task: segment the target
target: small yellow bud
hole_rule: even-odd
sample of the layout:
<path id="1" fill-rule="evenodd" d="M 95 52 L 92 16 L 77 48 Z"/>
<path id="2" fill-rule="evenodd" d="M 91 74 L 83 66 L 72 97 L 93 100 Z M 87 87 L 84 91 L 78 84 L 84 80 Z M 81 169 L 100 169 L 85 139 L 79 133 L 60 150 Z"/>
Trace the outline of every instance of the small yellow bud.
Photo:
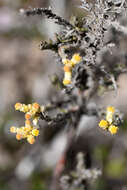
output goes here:
<path id="1" fill-rule="evenodd" d="M 107 112 L 115 113 L 113 112 L 115 112 L 115 108 L 111 106 L 107 107 Z"/>
<path id="2" fill-rule="evenodd" d="M 28 118 L 25 122 L 25 126 L 30 126 L 31 124 L 30 120 Z"/>
<path id="3" fill-rule="evenodd" d="M 35 139 L 33 135 L 29 135 L 27 136 L 27 140 L 30 144 L 34 144 L 35 143 Z"/>
<path id="4" fill-rule="evenodd" d="M 23 104 L 22 109 L 21 107 L 21 111 L 25 113 L 29 111 L 29 109 L 27 105 Z"/>
<path id="5" fill-rule="evenodd" d="M 25 129 L 25 131 L 28 132 L 32 130 L 33 128 L 33 127 L 29 125 L 30 126 L 26 126 Z"/>
<path id="6" fill-rule="evenodd" d="M 64 65 L 72 67 L 73 63 L 71 60 L 67 59 L 63 59 L 62 61 Z"/>
<path id="7" fill-rule="evenodd" d="M 24 132 L 25 127 L 23 126 L 19 128 L 18 129 L 17 133 L 21 133 Z"/>
<path id="8" fill-rule="evenodd" d="M 71 72 L 72 68 L 71 66 L 65 65 L 64 67 L 64 71 L 67 72 Z"/>
<path id="9" fill-rule="evenodd" d="M 31 118 L 31 114 L 30 113 L 26 113 L 25 115 L 25 119 L 28 120 Z"/>
<path id="10" fill-rule="evenodd" d="M 71 60 L 73 64 L 73 66 L 81 61 L 81 56 L 78 54 L 74 54 Z"/>
<path id="11" fill-rule="evenodd" d="M 39 110 L 40 106 L 38 103 L 33 103 L 33 108 L 37 110 Z"/>
<path id="12" fill-rule="evenodd" d="M 39 130 L 37 129 L 33 129 L 32 132 L 33 137 L 34 136 L 38 136 L 39 134 Z"/>
<path id="13" fill-rule="evenodd" d="M 22 138 L 22 135 L 18 133 L 16 135 L 16 139 L 19 140 L 23 139 Z"/>
<path id="14" fill-rule="evenodd" d="M 16 133 L 17 132 L 17 128 L 13 126 L 10 128 L 10 132 L 12 133 Z"/>
<path id="15" fill-rule="evenodd" d="M 63 82 L 64 85 L 68 85 L 71 84 L 71 80 L 64 79 Z"/>
<path id="16" fill-rule="evenodd" d="M 105 120 L 101 120 L 99 123 L 99 127 L 104 128 L 102 129 L 106 129 L 108 126 L 108 122 Z"/>
<path id="17" fill-rule="evenodd" d="M 118 130 L 118 129 L 119 128 L 114 125 L 110 125 L 108 129 L 109 130 L 111 134 L 116 134 Z"/>
<path id="18" fill-rule="evenodd" d="M 22 138 L 27 138 L 28 134 L 28 132 L 24 130 L 23 135 L 22 133 Z"/>
<path id="19" fill-rule="evenodd" d="M 63 84 L 66 85 L 71 84 L 71 80 L 72 74 L 71 72 L 66 72 L 64 73 L 64 77 Z"/>
<path id="20" fill-rule="evenodd" d="M 15 110 L 20 110 L 22 106 L 22 104 L 20 103 L 16 103 L 15 106 Z"/>

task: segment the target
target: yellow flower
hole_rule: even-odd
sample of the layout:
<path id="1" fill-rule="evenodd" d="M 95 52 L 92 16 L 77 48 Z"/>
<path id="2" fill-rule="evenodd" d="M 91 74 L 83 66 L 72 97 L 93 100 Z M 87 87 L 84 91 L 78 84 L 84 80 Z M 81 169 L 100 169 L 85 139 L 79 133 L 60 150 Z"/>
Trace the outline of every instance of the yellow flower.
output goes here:
<path id="1" fill-rule="evenodd" d="M 113 112 L 115 112 L 115 108 L 111 106 L 107 107 L 107 112 L 115 113 Z"/>
<path id="2" fill-rule="evenodd" d="M 22 104 L 20 103 L 16 103 L 15 106 L 15 110 L 20 110 L 22 106 Z"/>
<path id="3" fill-rule="evenodd" d="M 35 110 L 36 112 L 40 112 L 40 105 L 37 103 L 33 103 L 32 108 L 32 110 Z"/>
<path id="4" fill-rule="evenodd" d="M 29 132 L 34 128 L 31 126 L 26 126 L 24 130 L 27 132 Z"/>
<path id="5" fill-rule="evenodd" d="M 71 80 L 65 79 L 64 78 L 63 83 L 64 85 L 68 85 L 71 84 Z"/>
<path id="6" fill-rule="evenodd" d="M 25 115 L 25 119 L 28 120 L 31 118 L 31 114 L 30 113 L 26 113 Z"/>
<path id="7" fill-rule="evenodd" d="M 17 133 L 16 135 L 16 139 L 19 140 L 21 140 L 23 136 L 22 135 L 22 134 Z"/>
<path id="8" fill-rule="evenodd" d="M 12 133 L 16 133 L 17 132 L 17 128 L 15 126 L 11 126 L 13 127 L 10 127 L 10 132 Z"/>
<path id="9" fill-rule="evenodd" d="M 32 132 L 33 137 L 34 136 L 38 136 L 39 134 L 39 130 L 37 129 L 33 129 Z"/>
<path id="10" fill-rule="evenodd" d="M 31 123 L 29 119 L 28 118 L 25 122 L 25 127 L 31 126 Z"/>
<path id="11" fill-rule="evenodd" d="M 71 72 L 72 68 L 71 66 L 65 65 L 64 67 L 64 71 L 67 72 Z"/>
<path id="12" fill-rule="evenodd" d="M 118 130 L 118 127 L 114 125 L 110 125 L 108 129 L 109 130 L 111 134 L 116 134 Z"/>
<path id="13" fill-rule="evenodd" d="M 35 125 L 37 125 L 39 118 L 39 113 L 41 112 L 41 108 L 39 104 L 35 102 L 36 103 L 25 105 L 26 104 L 16 103 L 15 105 L 15 109 L 25 113 L 25 126 L 21 126 L 20 128 L 15 128 L 17 127 L 13 126 L 10 128 L 10 132 L 15 133 L 16 133 L 16 139 L 19 140 L 26 138 L 27 140 L 30 144 L 34 144 L 35 140 L 35 137 L 39 135 L 39 130 L 35 128 Z M 30 124 L 32 123 L 33 125 Z"/>
<path id="14" fill-rule="evenodd" d="M 108 126 L 108 122 L 105 120 L 101 120 L 99 124 L 99 128 L 100 127 L 104 129 L 106 129 Z"/>
<path id="15" fill-rule="evenodd" d="M 81 61 L 81 56 L 78 54 L 74 54 L 71 60 L 73 64 L 71 65 L 73 66 Z"/>
<path id="16" fill-rule="evenodd" d="M 27 136 L 27 140 L 30 144 L 34 144 L 35 143 L 35 139 L 33 135 L 29 135 Z"/>
<path id="17" fill-rule="evenodd" d="M 29 111 L 29 109 L 27 105 L 23 104 L 21 109 L 19 110 L 25 113 Z"/>
<path id="18" fill-rule="evenodd" d="M 63 64 L 65 65 L 64 68 L 65 73 L 64 74 L 64 78 L 63 83 L 64 85 L 68 85 L 71 84 L 72 73 L 72 69 L 75 65 L 76 64 L 80 62 L 81 60 L 81 56 L 77 53 L 78 54 L 74 54 L 71 60 L 64 58 L 66 59 L 62 59 Z"/>

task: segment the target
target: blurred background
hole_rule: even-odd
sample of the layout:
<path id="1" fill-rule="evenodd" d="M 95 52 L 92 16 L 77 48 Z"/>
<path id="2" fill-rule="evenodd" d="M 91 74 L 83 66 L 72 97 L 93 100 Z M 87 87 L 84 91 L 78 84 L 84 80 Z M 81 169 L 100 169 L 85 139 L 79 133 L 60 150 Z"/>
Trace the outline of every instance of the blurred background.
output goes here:
<path id="1" fill-rule="evenodd" d="M 9 131 L 9 126 L 14 125 L 19 126 L 23 124 L 24 118 L 21 113 L 15 112 L 14 105 L 17 102 L 28 103 L 37 102 L 40 104 L 47 104 L 51 97 L 55 99 L 60 94 L 52 85 L 49 78 L 55 73 L 63 73 L 60 65 L 56 63 L 55 54 L 49 51 L 40 51 L 39 46 L 40 40 L 47 40 L 54 37 L 54 32 L 59 32 L 61 28 L 47 19 L 38 16 L 30 17 L 21 16 L 19 10 L 23 8 L 34 7 L 47 7 L 51 6 L 54 12 L 63 17 L 69 19 L 71 15 L 78 15 L 79 17 L 83 15 L 83 11 L 77 7 L 81 2 L 78 0 L 1 0 L 0 3 L 0 190 L 48 190 L 51 186 L 53 171 L 58 160 L 66 145 L 66 130 L 59 130 L 59 125 L 54 128 L 50 128 L 43 121 L 41 124 L 43 128 L 39 137 L 34 145 L 31 145 L 26 142 L 17 142 L 16 138 Z M 101 168 L 103 174 L 89 189 L 101 190 L 104 189 L 123 190 L 127 190 L 127 132 L 126 121 L 115 137 L 104 133 L 96 127 L 98 122 L 97 118 L 84 116 L 79 127 L 80 128 L 79 135 L 83 130 L 83 132 L 73 144 L 69 153 L 70 159 L 73 158 L 74 152 L 85 151 L 91 155 L 91 167 L 97 168 Z M 116 106 L 126 114 L 127 110 L 127 101 L 126 103 L 127 91 L 126 85 L 127 75 L 125 74 L 119 78 L 119 90 L 116 98 L 114 98 L 114 93 L 108 93 L 101 98 L 97 98 L 96 102 L 105 106 L 106 105 L 111 104 Z M 127 41 L 127 37 L 125 36 L 120 48 L 125 52 L 127 52 L 125 40 Z"/>

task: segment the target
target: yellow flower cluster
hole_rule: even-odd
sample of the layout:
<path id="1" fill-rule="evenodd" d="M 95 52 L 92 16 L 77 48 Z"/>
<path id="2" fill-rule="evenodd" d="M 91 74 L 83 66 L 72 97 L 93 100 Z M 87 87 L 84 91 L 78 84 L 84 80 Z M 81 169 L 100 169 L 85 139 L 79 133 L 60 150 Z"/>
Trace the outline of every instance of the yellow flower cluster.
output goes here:
<path id="1" fill-rule="evenodd" d="M 41 111 L 40 105 L 37 103 L 29 104 L 27 105 L 19 103 L 16 103 L 15 105 L 15 109 L 25 113 L 25 126 L 23 126 L 19 128 L 17 128 L 14 126 L 11 127 L 10 130 L 11 133 L 16 133 L 16 139 L 19 140 L 26 138 L 27 140 L 30 144 L 34 144 L 35 142 L 35 137 L 39 135 L 39 130 L 36 128 L 38 128 L 37 123 L 38 125 L 39 115 L 39 114 Z M 31 121 L 32 119 L 32 123 Z"/>
<path id="2" fill-rule="evenodd" d="M 101 127 L 103 129 L 107 130 L 112 134 L 116 134 L 118 130 L 118 127 L 113 124 L 113 117 L 115 112 L 115 108 L 111 106 L 109 106 L 108 108 L 107 106 L 106 116 L 106 120 L 101 120 L 99 123 L 99 127 Z"/>
<path id="3" fill-rule="evenodd" d="M 72 69 L 75 65 L 81 61 L 81 56 L 78 54 L 74 54 L 71 60 L 67 59 L 62 59 L 62 61 L 64 65 L 64 76 L 63 83 L 64 85 L 68 85 L 71 84 L 72 74 Z"/>

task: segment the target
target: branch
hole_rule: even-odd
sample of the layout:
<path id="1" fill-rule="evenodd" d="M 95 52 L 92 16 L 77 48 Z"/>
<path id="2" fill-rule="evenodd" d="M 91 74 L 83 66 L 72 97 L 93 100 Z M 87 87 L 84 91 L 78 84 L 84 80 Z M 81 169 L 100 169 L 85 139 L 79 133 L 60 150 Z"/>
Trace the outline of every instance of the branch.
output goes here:
<path id="1" fill-rule="evenodd" d="M 34 8 L 32 9 L 28 9 L 26 10 L 22 9 L 20 10 L 21 14 L 23 14 L 27 16 L 31 16 L 38 15 L 42 16 L 44 14 L 46 17 L 54 20 L 56 24 L 62 25 L 63 26 L 70 30 L 74 30 L 75 28 L 72 24 L 61 17 L 57 15 L 52 12 L 51 8 Z"/>

